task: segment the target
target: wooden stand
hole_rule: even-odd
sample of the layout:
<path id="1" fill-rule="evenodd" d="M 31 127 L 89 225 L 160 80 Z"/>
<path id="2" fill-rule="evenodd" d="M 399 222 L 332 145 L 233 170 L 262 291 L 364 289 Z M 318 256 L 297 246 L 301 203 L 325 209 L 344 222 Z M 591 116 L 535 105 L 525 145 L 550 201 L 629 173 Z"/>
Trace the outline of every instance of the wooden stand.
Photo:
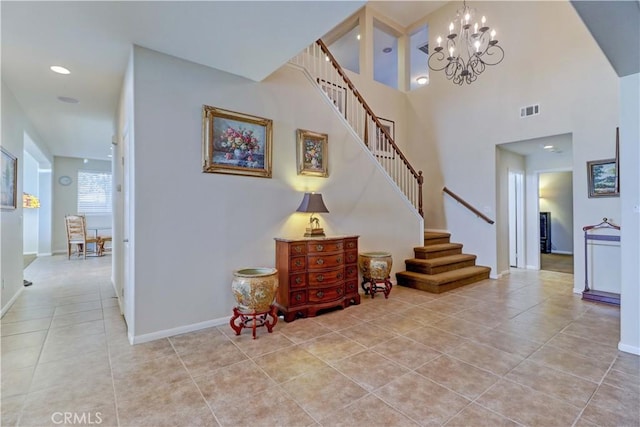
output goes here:
<path id="1" fill-rule="evenodd" d="M 591 241 L 601 241 L 620 242 L 620 235 L 606 235 L 588 234 L 589 231 L 597 229 L 609 229 L 620 230 L 620 227 L 609 222 L 606 217 L 600 224 L 587 226 L 583 227 L 585 243 L 585 287 L 583 293 L 582 299 L 597 302 L 605 303 L 620 306 L 620 294 L 594 290 L 589 287 L 588 276 L 588 243 Z"/>
<path id="2" fill-rule="evenodd" d="M 372 299 L 375 297 L 375 293 L 379 291 L 383 292 L 387 300 L 392 288 L 392 284 L 388 275 L 384 280 L 365 277 L 363 277 L 363 281 L 361 285 L 364 292 L 366 296 L 370 294 Z M 365 286 L 368 282 L 369 286 Z M 381 285 L 377 284 L 381 282 Z"/>
<path id="3" fill-rule="evenodd" d="M 256 339 L 256 328 L 259 327 L 265 326 L 270 334 L 274 325 L 275 326 L 278 320 L 276 307 L 272 304 L 269 311 L 249 314 L 240 312 L 237 307 L 234 307 L 233 312 L 234 313 L 230 321 L 230 326 L 236 333 L 236 335 L 240 335 L 242 328 L 252 328 L 253 339 Z M 239 322 L 235 322 L 238 320 L 239 318 Z"/>

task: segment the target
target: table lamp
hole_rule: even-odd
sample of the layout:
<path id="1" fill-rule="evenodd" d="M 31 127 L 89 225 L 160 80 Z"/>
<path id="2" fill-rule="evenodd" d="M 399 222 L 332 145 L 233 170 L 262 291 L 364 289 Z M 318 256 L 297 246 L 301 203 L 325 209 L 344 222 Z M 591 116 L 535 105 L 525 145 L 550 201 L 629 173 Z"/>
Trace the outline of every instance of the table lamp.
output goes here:
<path id="1" fill-rule="evenodd" d="M 315 213 L 327 213 L 329 212 L 323 201 L 321 193 L 305 193 L 302 202 L 295 212 L 311 213 L 309 225 L 306 229 L 305 237 L 324 237 L 325 235 L 324 231 L 320 226 L 319 219 L 314 217 Z"/>

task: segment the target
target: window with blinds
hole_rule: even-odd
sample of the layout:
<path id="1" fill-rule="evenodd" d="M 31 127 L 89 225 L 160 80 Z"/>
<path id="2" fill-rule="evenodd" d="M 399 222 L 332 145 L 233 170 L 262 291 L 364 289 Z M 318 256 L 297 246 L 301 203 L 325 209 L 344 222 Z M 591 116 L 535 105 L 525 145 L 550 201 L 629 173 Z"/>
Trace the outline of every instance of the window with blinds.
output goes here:
<path id="1" fill-rule="evenodd" d="M 83 214 L 103 214 L 112 212 L 112 176 L 110 172 L 100 171 L 79 170 L 77 179 L 78 187 L 77 212 Z"/>

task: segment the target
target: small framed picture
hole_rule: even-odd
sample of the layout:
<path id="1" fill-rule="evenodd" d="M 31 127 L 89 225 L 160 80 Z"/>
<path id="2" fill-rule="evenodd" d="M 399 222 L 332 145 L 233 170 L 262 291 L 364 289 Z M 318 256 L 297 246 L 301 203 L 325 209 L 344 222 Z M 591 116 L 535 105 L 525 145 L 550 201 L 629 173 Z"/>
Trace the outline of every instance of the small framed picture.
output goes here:
<path id="1" fill-rule="evenodd" d="M 0 191 L 1 205 L 2 209 L 17 209 L 17 158 L 3 148 L 1 150 L 1 156 L 0 167 L 2 175 L 1 176 L 1 193 Z"/>
<path id="2" fill-rule="evenodd" d="M 347 118 L 346 89 L 345 87 L 318 78 L 317 81 L 321 88 L 325 93 L 329 99 L 333 102 L 334 106 Z"/>
<path id="3" fill-rule="evenodd" d="M 395 151 L 392 145 L 388 139 L 385 135 L 380 129 L 376 127 L 376 138 L 374 142 L 372 149 L 373 154 L 379 157 L 390 158 L 395 158 Z M 395 140 L 395 123 L 394 121 L 378 117 L 378 119 L 391 138 Z"/>
<path id="4" fill-rule="evenodd" d="M 203 110 L 203 172 L 231 174 L 271 178 L 272 173 L 271 169 L 272 165 L 271 155 L 272 151 L 272 120 L 204 105 Z"/>
<path id="5" fill-rule="evenodd" d="M 297 129 L 297 156 L 298 174 L 311 176 L 328 177 L 328 135 L 301 129 Z"/>
<path id="6" fill-rule="evenodd" d="M 617 170 L 617 164 L 616 159 L 606 159 L 608 160 L 589 161 L 587 162 L 588 184 L 588 198 L 609 197 L 619 197 L 619 192 Z"/>

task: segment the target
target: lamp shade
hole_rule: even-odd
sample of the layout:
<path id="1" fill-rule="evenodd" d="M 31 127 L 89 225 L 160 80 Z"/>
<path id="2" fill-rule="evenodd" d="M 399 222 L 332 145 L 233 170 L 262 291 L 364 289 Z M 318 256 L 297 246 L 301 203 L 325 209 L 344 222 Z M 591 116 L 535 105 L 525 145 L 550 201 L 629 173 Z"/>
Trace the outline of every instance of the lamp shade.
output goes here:
<path id="1" fill-rule="evenodd" d="M 314 213 L 327 213 L 329 212 L 323 201 L 321 193 L 305 193 L 302 202 L 295 212 Z"/>

